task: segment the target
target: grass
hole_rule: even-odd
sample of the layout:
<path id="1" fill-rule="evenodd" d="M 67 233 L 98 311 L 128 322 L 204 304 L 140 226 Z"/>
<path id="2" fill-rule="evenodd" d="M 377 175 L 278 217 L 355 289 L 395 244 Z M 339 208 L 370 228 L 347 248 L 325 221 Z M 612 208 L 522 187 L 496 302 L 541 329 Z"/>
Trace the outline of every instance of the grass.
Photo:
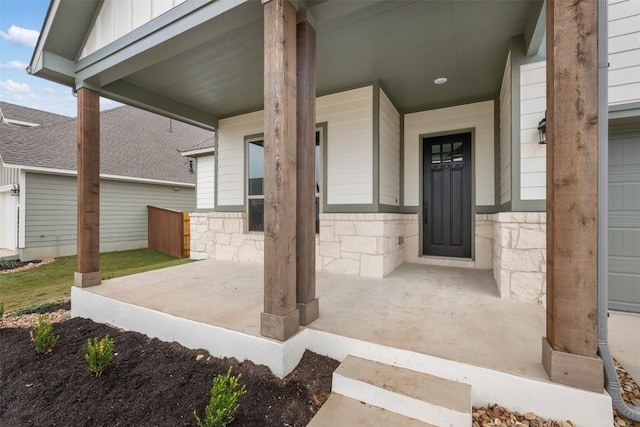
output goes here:
<path id="1" fill-rule="evenodd" d="M 58 258 L 52 263 L 20 272 L 3 274 L 0 275 L 0 302 L 4 303 L 5 313 L 9 313 L 46 303 L 70 295 L 70 288 L 73 284 L 75 270 L 77 265 L 76 256 Z M 188 258 L 178 259 L 150 249 L 133 250 L 104 253 L 100 255 L 100 265 L 103 277 L 113 278 L 182 264 L 190 262 Z"/>

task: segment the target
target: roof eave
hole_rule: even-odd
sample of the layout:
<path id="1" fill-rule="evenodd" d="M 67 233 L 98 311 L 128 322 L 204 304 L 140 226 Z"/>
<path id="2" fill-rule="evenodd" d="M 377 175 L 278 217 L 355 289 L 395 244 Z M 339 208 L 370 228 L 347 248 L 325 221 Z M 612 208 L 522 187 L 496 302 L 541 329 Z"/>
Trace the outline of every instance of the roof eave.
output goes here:
<path id="1" fill-rule="evenodd" d="M 199 149 L 182 151 L 181 154 L 184 157 L 200 157 L 204 156 L 213 155 L 215 154 L 215 150 L 213 146 L 212 147 L 208 147 Z"/>

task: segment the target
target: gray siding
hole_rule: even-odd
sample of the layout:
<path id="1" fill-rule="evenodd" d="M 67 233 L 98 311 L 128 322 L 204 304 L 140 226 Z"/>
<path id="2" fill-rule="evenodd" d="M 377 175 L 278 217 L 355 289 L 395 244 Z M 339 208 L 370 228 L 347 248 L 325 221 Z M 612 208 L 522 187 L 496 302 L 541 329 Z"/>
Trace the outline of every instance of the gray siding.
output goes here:
<path id="1" fill-rule="evenodd" d="M 101 180 L 100 252 L 147 247 L 147 204 L 179 210 L 190 211 L 195 209 L 195 189 L 181 186 L 179 191 L 175 191 L 173 186 L 125 182 L 121 181 Z M 25 219 L 26 223 L 25 248 L 21 250 L 21 259 L 29 259 L 76 254 L 76 177 L 27 173 Z"/>
<path id="2" fill-rule="evenodd" d="M 608 238 L 609 270 L 609 306 L 613 309 L 640 312 L 640 131 L 613 134 L 610 136 L 609 155 L 609 228 Z"/>

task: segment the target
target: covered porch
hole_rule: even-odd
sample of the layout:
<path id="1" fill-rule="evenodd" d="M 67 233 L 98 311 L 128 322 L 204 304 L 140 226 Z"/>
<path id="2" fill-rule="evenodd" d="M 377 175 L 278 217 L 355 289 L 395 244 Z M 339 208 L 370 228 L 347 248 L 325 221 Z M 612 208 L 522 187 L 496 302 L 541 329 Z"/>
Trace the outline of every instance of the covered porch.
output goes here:
<path id="1" fill-rule="evenodd" d="M 598 354 L 598 233 L 598 100 L 598 56 L 599 24 L 607 23 L 596 2 L 448 2 L 392 1 L 196 0 L 176 1 L 162 14 L 148 13 L 148 20 L 121 20 L 117 2 L 53 0 L 29 72 L 71 86 L 78 93 L 78 266 L 73 294 L 75 313 L 172 340 L 182 335 L 187 345 L 198 345 L 201 338 L 238 354 L 269 365 L 280 376 L 291 370 L 306 347 L 338 358 L 366 353 L 396 365 L 437 366 L 438 375 L 473 383 L 475 400 L 494 399 L 520 409 L 516 396 L 526 397 L 533 410 L 545 406 L 544 415 L 567 417 L 567 402 L 579 402 L 574 419 L 587 426 L 608 412 L 608 396 L 603 391 L 603 366 Z M 343 197 L 335 213 L 416 213 L 424 220 L 431 212 L 415 184 L 416 200 L 408 205 L 403 182 L 406 177 L 400 119 L 414 112 L 497 99 L 508 44 L 513 36 L 522 36 L 522 54 L 530 57 L 546 53 L 547 210 L 546 308 L 502 302 L 493 293 L 490 274 L 406 266 L 382 282 L 351 278 L 342 287 L 337 277 L 315 273 L 315 233 L 314 132 L 316 125 L 316 97 L 375 81 L 387 88 L 390 103 L 397 105 L 398 127 L 388 131 L 398 150 L 391 150 L 396 165 L 389 169 L 396 194 L 385 203 L 383 196 L 384 125 L 372 120 L 363 150 L 353 149 L 356 162 L 344 162 L 325 184 L 335 203 L 344 182 L 356 182 L 347 173 L 359 159 L 366 158 L 359 197 Z M 234 116 L 263 109 L 259 119 L 252 117 L 251 130 L 235 136 L 244 142 L 261 133 L 264 144 L 264 266 L 225 267 L 203 263 L 174 270 L 185 275 L 193 267 L 197 286 L 174 276 L 170 287 L 163 274 L 147 285 L 100 284 L 99 245 L 99 159 L 100 149 L 99 96 L 108 97 L 216 131 L 216 154 L 234 150 L 220 140 L 222 130 L 234 134 Z M 468 212 L 497 212 L 510 206 L 500 205 L 496 134 L 500 123 L 494 119 L 490 148 L 483 153 L 492 160 L 469 188 Z M 218 173 L 217 182 L 217 211 L 243 214 L 250 203 L 246 190 L 231 194 L 228 178 L 243 171 L 231 160 Z M 429 272 L 438 272 L 428 294 L 416 295 Z M 370 108 L 359 110 L 366 118 L 380 116 L 381 102 L 374 99 Z M 449 90 L 433 84 L 444 73 L 451 76 Z M 407 275 L 392 286 L 392 295 L 381 291 L 398 275 Z"/>
<path id="2" fill-rule="evenodd" d="M 72 290 L 72 314 L 134 330 L 168 341 L 176 341 L 188 347 L 205 349 L 215 356 L 245 358 L 268 365 L 276 375 L 284 376 L 296 366 L 305 348 L 341 360 L 350 355 L 419 371 L 472 385 L 472 404 L 479 405 L 496 402 L 523 412 L 531 411 L 560 419 L 570 418 L 580 426 L 611 415 L 610 399 L 603 394 L 584 391 L 550 382 L 540 360 L 541 340 L 545 332 L 545 309 L 542 305 L 500 299 L 491 272 L 430 266 L 406 263 L 384 279 L 361 278 L 345 275 L 322 273 L 317 276 L 317 293 L 324 306 L 321 316 L 284 343 L 261 336 L 259 322 L 264 291 L 262 285 L 263 268 L 259 265 L 208 260 L 105 281 L 101 286 Z M 611 331 L 614 356 L 631 359 L 636 343 L 628 343 L 623 339 L 640 326 L 640 317 L 619 317 L 614 314 L 615 326 Z"/>

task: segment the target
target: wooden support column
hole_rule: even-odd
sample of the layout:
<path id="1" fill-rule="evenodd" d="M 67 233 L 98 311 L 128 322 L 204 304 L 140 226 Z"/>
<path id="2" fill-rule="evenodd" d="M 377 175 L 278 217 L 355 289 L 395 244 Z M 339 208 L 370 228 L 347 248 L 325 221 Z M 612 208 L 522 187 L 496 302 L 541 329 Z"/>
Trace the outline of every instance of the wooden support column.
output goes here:
<path id="1" fill-rule="evenodd" d="M 296 307 L 296 12 L 289 0 L 269 0 L 264 3 L 264 150 L 264 297 L 264 311 L 261 315 L 261 335 L 284 341 L 297 332 L 299 325 L 299 313 Z"/>
<path id="2" fill-rule="evenodd" d="M 297 249 L 297 307 L 300 313 L 300 325 L 308 325 L 319 317 L 319 302 L 316 296 L 315 242 L 316 235 L 315 218 L 316 214 L 315 203 L 316 186 L 315 167 L 315 124 L 316 80 L 315 76 L 316 62 L 316 35 L 315 30 L 307 20 L 297 24 L 297 178 L 297 229 L 296 233 Z"/>
<path id="3" fill-rule="evenodd" d="M 77 266 L 74 281 L 75 286 L 82 287 L 97 285 L 101 284 L 99 240 L 100 169 L 100 126 L 99 93 L 86 88 L 80 88 L 77 92 L 77 103 L 78 109 L 77 126 Z"/>
<path id="4" fill-rule="evenodd" d="M 547 1 L 547 233 L 547 336 L 543 339 L 542 362 L 552 381 L 599 392 L 603 391 L 603 364 L 597 353 L 597 243 L 598 103 L 598 2 L 589 0 L 565 1 Z"/>

